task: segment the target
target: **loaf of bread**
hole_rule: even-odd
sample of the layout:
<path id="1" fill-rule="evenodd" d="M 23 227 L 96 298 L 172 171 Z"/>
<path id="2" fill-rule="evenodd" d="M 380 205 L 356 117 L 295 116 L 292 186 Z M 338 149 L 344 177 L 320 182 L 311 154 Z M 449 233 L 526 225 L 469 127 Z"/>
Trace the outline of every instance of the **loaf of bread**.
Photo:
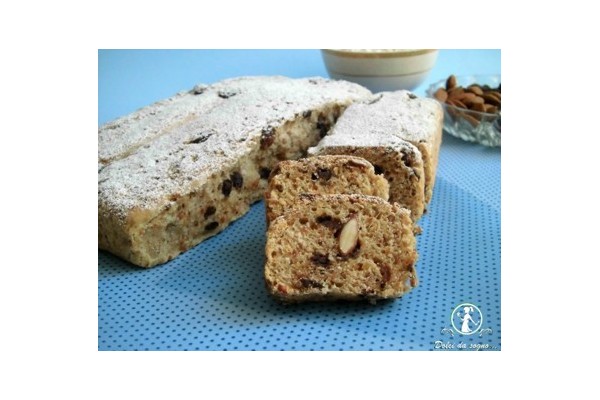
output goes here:
<path id="1" fill-rule="evenodd" d="M 209 86 L 199 86 L 104 125 L 99 129 L 98 192 L 98 215 L 99 247 L 140 266 L 148 267 L 163 263 L 220 231 L 247 211 L 251 203 L 262 198 L 271 169 L 281 160 L 296 159 L 305 155 L 308 147 L 313 146 L 323 137 L 348 105 L 372 96 L 369 91 L 356 84 L 319 78 L 293 79 L 281 77 L 247 77 L 223 81 Z"/>
<path id="2" fill-rule="evenodd" d="M 309 194 L 300 196 L 294 207 L 272 221 L 267 233 L 265 275 L 266 286 L 270 294 L 285 302 L 293 302 L 327 300 L 355 300 L 366 299 L 373 300 L 400 297 L 418 284 L 414 265 L 417 259 L 413 226 L 409 211 L 375 196 L 355 195 L 317 195 Z"/>
<path id="3" fill-rule="evenodd" d="M 265 196 L 265 204 L 268 223 L 294 205 L 299 195 L 305 193 L 312 194 L 360 194 L 376 196 L 388 201 L 389 195 L 389 184 L 383 176 L 375 174 L 374 166 L 363 158 L 341 155 L 307 157 L 296 161 L 281 161 L 271 174 Z"/>
<path id="4" fill-rule="evenodd" d="M 372 163 L 378 172 L 382 172 L 390 184 L 390 201 L 394 201 L 411 210 L 413 220 L 417 220 L 423 212 L 432 196 L 442 135 L 443 119 L 443 112 L 439 103 L 432 99 L 420 98 L 408 91 L 380 93 L 372 99 L 354 104 L 347 109 L 329 134 L 316 147 L 309 149 L 309 154 L 349 154 L 363 157 Z"/>

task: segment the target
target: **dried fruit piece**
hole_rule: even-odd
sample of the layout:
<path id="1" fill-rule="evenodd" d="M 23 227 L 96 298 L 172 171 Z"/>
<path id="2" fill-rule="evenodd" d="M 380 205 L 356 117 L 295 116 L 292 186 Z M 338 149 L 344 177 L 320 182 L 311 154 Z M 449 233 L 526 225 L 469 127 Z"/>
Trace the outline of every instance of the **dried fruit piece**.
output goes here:
<path id="1" fill-rule="evenodd" d="M 224 196 L 227 197 L 230 195 L 233 185 L 231 180 L 230 179 L 226 179 L 223 183 L 221 189 Z"/>
<path id="2" fill-rule="evenodd" d="M 315 288 L 319 289 L 323 288 L 323 285 L 320 283 L 312 279 L 308 278 L 300 278 L 300 283 L 302 287 L 307 288 Z"/>
<path id="3" fill-rule="evenodd" d="M 347 255 L 351 253 L 355 248 L 358 242 L 359 230 L 358 221 L 356 217 L 353 217 L 345 224 L 340 233 L 339 238 L 339 250 L 342 255 Z"/>
<path id="4" fill-rule="evenodd" d="M 322 267 L 326 267 L 330 265 L 330 261 L 328 255 L 319 253 L 315 253 L 311 256 L 310 260 L 312 263 Z"/>
<path id="5" fill-rule="evenodd" d="M 275 129 L 272 127 L 266 127 L 262 129 L 261 133 L 260 144 L 260 148 L 264 150 L 265 149 L 272 145 L 275 139 Z"/>
<path id="6" fill-rule="evenodd" d="M 336 233 L 342 226 L 342 225 L 341 221 L 337 218 L 326 215 L 322 215 L 316 218 L 316 222 L 334 230 Z"/>
<path id="7" fill-rule="evenodd" d="M 321 179 L 325 181 L 328 181 L 332 176 L 332 174 L 330 170 L 326 168 L 318 168 L 316 172 L 312 173 L 311 178 L 313 180 Z"/>
<path id="8" fill-rule="evenodd" d="M 243 177 L 240 172 L 236 171 L 230 177 L 232 184 L 234 188 L 239 189 L 243 186 Z"/>
<path id="9" fill-rule="evenodd" d="M 259 170 L 259 174 L 261 179 L 268 179 L 271 173 L 271 171 L 269 168 L 265 167 L 261 167 Z"/>
<path id="10" fill-rule="evenodd" d="M 219 224 L 218 222 L 214 221 L 205 226 L 205 231 L 211 231 L 217 228 Z"/>
<path id="11" fill-rule="evenodd" d="M 214 214 L 215 214 L 216 210 L 217 209 L 213 206 L 208 206 L 204 213 L 204 217 L 205 219 Z"/>

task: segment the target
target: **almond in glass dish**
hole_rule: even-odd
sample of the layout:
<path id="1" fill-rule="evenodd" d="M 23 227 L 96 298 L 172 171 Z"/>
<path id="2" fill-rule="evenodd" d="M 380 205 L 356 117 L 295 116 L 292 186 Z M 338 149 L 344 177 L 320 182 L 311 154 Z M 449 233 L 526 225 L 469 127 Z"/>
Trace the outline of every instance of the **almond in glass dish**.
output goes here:
<path id="1" fill-rule="evenodd" d="M 431 85 L 426 94 L 442 103 L 444 111 L 444 130 L 450 134 L 466 141 L 476 142 L 486 146 L 496 147 L 501 145 L 501 77 L 497 75 L 456 76 L 452 75 L 446 79 L 441 80 Z"/>

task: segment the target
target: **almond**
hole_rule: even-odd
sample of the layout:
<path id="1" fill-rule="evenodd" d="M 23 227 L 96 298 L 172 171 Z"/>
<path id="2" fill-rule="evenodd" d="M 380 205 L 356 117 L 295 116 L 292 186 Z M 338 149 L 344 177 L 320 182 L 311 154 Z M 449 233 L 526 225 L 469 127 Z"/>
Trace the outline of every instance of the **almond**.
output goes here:
<path id="1" fill-rule="evenodd" d="M 439 88 L 434 94 L 434 96 L 438 101 L 442 102 L 442 103 L 446 101 L 448 97 L 448 93 L 443 88 Z"/>
<path id="2" fill-rule="evenodd" d="M 358 241 L 359 229 L 357 217 L 353 217 L 345 224 L 340 233 L 339 238 L 339 249 L 341 254 L 345 256 L 351 253 L 355 248 Z"/>
<path id="3" fill-rule="evenodd" d="M 356 159 L 350 159 L 347 163 L 347 165 L 353 167 L 357 167 L 361 168 L 368 169 L 371 167 L 371 164 L 366 160 L 358 158 L 354 158 Z"/>
<path id="4" fill-rule="evenodd" d="M 472 85 L 470 85 L 466 90 L 466 91 L 477 95 L 480 96 L 484 93 L 482 89 L 478 85 L 474 84 Z"/>
<path id="5" fill-rule="evenodd" d="M 453 88 L 456 87 L 457 83 L 457 80 L 455 76 L 454 75 L 450 75 L 447 80 L 446 83 L 446 89 L 448 90 Z"/>

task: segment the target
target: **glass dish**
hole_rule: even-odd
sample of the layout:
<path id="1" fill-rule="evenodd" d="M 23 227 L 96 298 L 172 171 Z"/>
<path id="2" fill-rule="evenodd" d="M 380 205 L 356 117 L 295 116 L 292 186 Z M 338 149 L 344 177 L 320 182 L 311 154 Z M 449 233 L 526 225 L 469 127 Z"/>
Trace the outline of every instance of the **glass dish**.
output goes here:
<path id="1" fill-rule="evenodd" d="M 453 136 L 457 137 L 466 141 L 476 142 L 486 146 L 496 147 L 501 145 L 501 111 L 494 114 L 469 110 L 444 103 L 441 103 L 444 110 L 444 130 Z M 495 89 L 501 82 L 501 77 L 498 75 L 474 75 L 470 76 L 457 76 L 457 85 L 466 88 L 470 85 L 475 84 L 482 86 L 487 85 Z M 428 97 L 435 98 L 434 94 L 438 88 L 445 88 L 446 82 L 446 78 L 431 85 L 426 92 Z"/>

